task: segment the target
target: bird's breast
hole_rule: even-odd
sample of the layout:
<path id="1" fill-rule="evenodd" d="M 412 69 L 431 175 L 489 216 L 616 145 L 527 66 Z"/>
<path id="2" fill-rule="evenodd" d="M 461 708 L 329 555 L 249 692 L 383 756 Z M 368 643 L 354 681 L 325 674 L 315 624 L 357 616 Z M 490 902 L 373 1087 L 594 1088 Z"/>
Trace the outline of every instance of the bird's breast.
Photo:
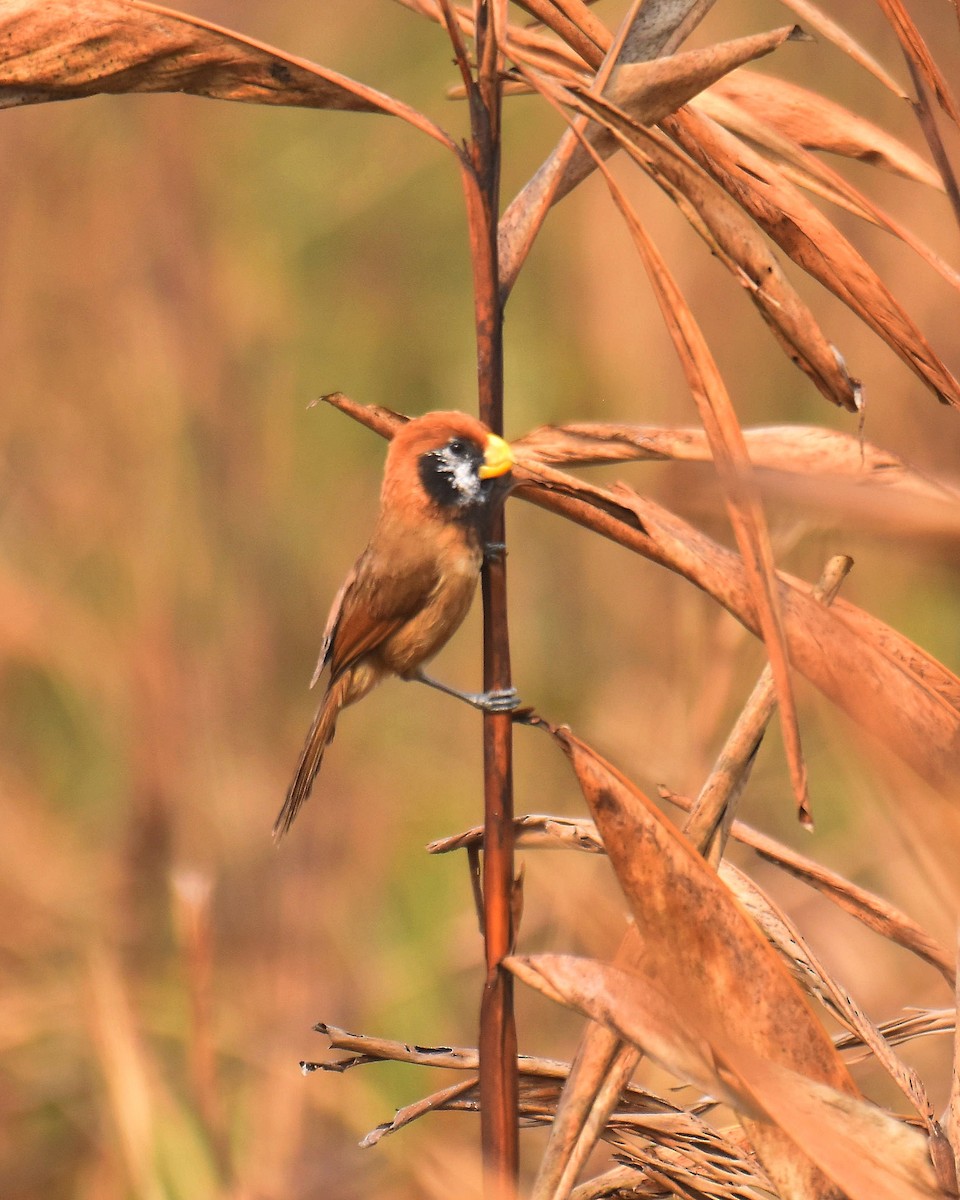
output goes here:
<path id="1" fill-rule="evenodd" d="M 435 580 L 418 611 L 382 644 L 380 656 L 387 667 L 398 674 L 405 675 L 435 655 L 462 623 L 468 612 L 477 586 L 482 557 L 479 549 L 460 542 L 455 551 L 452 546 L 437 560 Z"/>

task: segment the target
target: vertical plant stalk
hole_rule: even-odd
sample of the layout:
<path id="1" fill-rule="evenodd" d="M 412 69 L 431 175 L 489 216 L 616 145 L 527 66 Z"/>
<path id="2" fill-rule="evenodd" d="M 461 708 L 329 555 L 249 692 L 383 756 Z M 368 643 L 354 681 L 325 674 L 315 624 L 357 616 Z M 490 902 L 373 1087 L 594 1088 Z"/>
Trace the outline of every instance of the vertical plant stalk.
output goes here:
<path id="1" fill-rule="evenodd" d="M 481 1135 L 485 1169 L 485 1192 L 489 1200 L 512 1200 L 516 1196 L 519 1164 L 517 1043 L 513 1004 L 513 977 L 500 964 L 513 948 L 514 840 L 512 770 L 512 720 L 510 714 L 485 714 L 483 723 L 485 804 L 482 881 L 486 973 L 481 1002 L 479 1044 Z M 503 314 L 500 291 L 497 231 L 499 218 L 501 94 L 498 33 L 505 26 L 505 0 L 477 0 L 475 12 L 477 75 L 474 81 L 447 0 L 442 4 L 469 98 L 472 136 L 462 161 L 473 271 L 477 345 L 479 416 L 495 433 L 503 434 Z M 484 633 L 484 690 L 511 687 L 505 555 L 487 557 L 481 579 Z M 490 543 L 505 543 L 505 524 L 502 509 L 494 518 L 489 533 Z"/>

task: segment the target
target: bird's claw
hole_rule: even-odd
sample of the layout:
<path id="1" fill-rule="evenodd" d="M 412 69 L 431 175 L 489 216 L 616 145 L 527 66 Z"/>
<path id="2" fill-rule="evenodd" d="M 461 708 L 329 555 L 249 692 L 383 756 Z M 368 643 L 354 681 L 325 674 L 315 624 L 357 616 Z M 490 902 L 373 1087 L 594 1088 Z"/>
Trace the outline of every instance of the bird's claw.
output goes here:
<path id="1" fill-rule="evenodd" d="M 507 549 L 505 542 L 487 542 L 484 547 L 484 557 L 486 562 L 496 562 L 500 561 L 505 557 Z"/>
<path id="2" fill-rule="evenodd" d="M 511 687 L 504 689 L 498 689 L 480 693 L 476 698 L 476 706 L 483 711 L 489 713 L 509 713 L 520 707 L 521 701 L 515 688 Z"/>

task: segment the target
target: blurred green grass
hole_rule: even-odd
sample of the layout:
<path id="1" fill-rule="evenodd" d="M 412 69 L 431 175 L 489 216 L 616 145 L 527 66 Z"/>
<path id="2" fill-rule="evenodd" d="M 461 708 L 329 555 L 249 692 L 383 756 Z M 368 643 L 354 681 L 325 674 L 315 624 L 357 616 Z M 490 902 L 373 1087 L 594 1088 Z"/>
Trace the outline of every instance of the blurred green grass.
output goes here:
<path id="1" fill-rule="evenodd" d="M 368 534 L 384 452 L 375 437 L 309 401 L 330 389 L 409 412 L 473 405 L 472 302 L 458 179 L 438 148 L 389 120 L 204 103 L 181 97 L 133 97 L 5 111 L 0 120 L 0 492 L 0 800 L 6 833 L 1 849 L 0 1176 L 4 1198 L 419 1195 L 476 1144 L 472 1119 L 448 1116 L 366 1153 L 355 1142 L 396 1106 L 441 1083 L 397 1067 L 302 1079 L 296 1060 L 320 1055 L 314 1020 L 420 1042 L 474 1044 L 482 962 L 464 861 L 423 859 L 424 842 L 480 820 L 480 721 L 444 699 L 393 681 L 345 718 L 314 798 L 279 852 L 268 834 L 313 705 L 307 689 L 329 600 Z M 523 699 L 581 731 L 646 786 L 695 790 L 760 663 L 759 651 L 688 584 L 516 504 L 508 514 L 515 673 Z M 595 179 L 555 211 L 508 308 L 508 434 L 548 420 L 597 418 L 689 424 L 694 412 L 625 234 Z M 889 894 L 942 935 L 952 936 L 927 864 L 896 818 L 906 794 L 821 699 L 801 689 L 820 833 L 814 851 Z M 815 578 L 827 553 L 844 550 L 858 559 L 848 595 L 958 667 L 956 547 L 817 510 L 797 535 L 798 512 L 780 500 L 772 507 L 787 569 Z M 333 6 L 322 19 L 240 3 L 203 12 L 388 89 L 462 128 L 460 111 L 439 99 L 453 72 L 440 34 L 388 5 Z M 630 184 L 711 338 L 744 421 L 815 421 L 855 432 L 855 421 L 830 409 L 768 343 L 754 313 L 658 193 Z M 867 391 L 866 436 L 932 471 L 956 472 L 958 425 L 876 341 L 812 285 L 804 285 Z M 558 869 L 551 859 L 529 863 L 524 945 L 609 949 L 619 934 L 619 905 L 600 859 Z M 930 976 L 820 913 L 825 953 L 850 964 L 880 1017 L 905 1003 L 945 1002 Z M 956 371 L 956 297 L 887 238 L 857 229 L 882 263 L 885 278 Z M 189 868 L 211 883 L 211 1028 L 190 1017 L 191 970 L 174 919 L 171 877 Z M 517 809 L 580 813 L 579 796 L 546 745 L 519 731 Z M 675 466 L 618 470 L 725 538 L 705 476 Z M 557 132 L 556 118 L 524 99 L 508 106 L 507 195 L 531 172 Z M 958 243 L 944 199 L 871 174 L 882 199 L 956 262 Z M 748 817 L 797 840 L 775 737 L 746 800 Z M 521 1046 L 553 1055 L 572 1051 L 577 1023 L 521 997 Z M 443 656 L 437 673 L 470 686 L 479 682 L 479 625 L 475 615 Z M 220 1115 L 204 1117 L 188 1064 L 203 1038 L 214 1045 Z M 720 37 L 770 22 L 766 5 L 713 15 L 708 32 Z M 876 87 L 861 107 L 916 140 L 905 115 Z M 897 58 L 877 16 L 859 14 L 864 38 L 890 62 Z M 932 825 L 940 809 L 910 780 L 911 820 Z M 861 101 L 848 72 L 826 72 L 838 98 Z M 786 69 L 808 77 L 798 47 Z M 837 65 L 824 46 L 801 52 Z"/>

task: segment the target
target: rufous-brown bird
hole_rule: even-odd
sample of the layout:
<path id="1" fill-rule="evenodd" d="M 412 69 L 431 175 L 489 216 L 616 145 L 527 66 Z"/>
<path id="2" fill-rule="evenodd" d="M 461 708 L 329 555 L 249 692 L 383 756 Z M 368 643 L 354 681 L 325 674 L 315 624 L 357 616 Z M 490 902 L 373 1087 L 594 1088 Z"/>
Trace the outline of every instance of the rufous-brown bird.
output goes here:
<path id="1" fill-rule="evenodd" d="M 474 594 L 487 545 L 489 518 L 509 492 L 513 460 L 509 445 L 479 421 L 459 412 L 433 412 L 407 422 L 394 436 L 387 454 L 378 516 L 373 535 L 337 594 L 328 618 L 317 668 L 311 686 L 329 666 L 327 687 L 303 747 L 297 770 L 273 829 L 277 839 L 287 831 L 309 793 L 342 708 L 358 701 L 389 674 L 426 683 L 486 711 L 510 711 L 520 703 L 514 690 L 474 694 L 460 692 L 423 675 L 422 666 L 441 649 L 465 619 Z"/>

